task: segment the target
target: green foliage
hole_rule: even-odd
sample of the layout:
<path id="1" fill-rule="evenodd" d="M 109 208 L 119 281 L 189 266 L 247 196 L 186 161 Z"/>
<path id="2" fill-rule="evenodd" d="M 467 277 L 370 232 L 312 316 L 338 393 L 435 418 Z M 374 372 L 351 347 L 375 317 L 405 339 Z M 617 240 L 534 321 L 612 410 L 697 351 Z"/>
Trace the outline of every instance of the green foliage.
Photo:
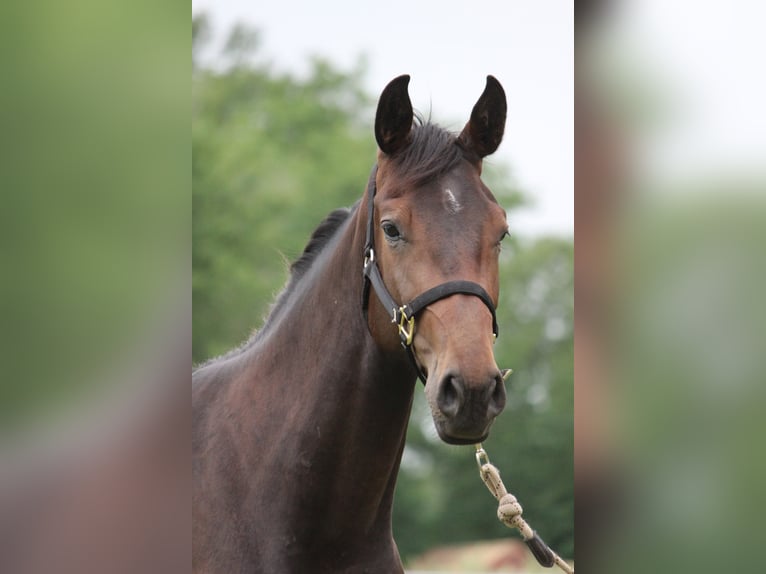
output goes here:
<path id="1" fill-rule="evenodd" d="M 276 72 L 257 62 L 257 35 L 237 26 L 226 43 L 222 65 L 212 68 L 199 64 L 200 43 L 210 37 L 208 24 L 199 16 L 193 22 L 194 54 L 192 143 L 193 151 L 193 359 L 199 362 L 239 344 L 262 320 L 274 296 L 288 277 L 286 261 L 298 256 L 315 226 L 333 208 L 354 203 L 362 195 L 376 152 L 372 133 L 373 101 L 362 89 L 362 68 L 346 74 L 317 59 L 304 79 Z M 501 331 L 496 350 L 499 365 L 516 370 L 508 382 L 508 406 L 499 419 L 486 446 L 512 492 L 518 496 L 533 527 L 564 556 L 573 555 L 572 378 L 573 252 L 571 240 L 543 239 L 530 242 L 515 238 L 507 241 L 501 259 L 501 301 L 497 312 Z M 418 391 L 398 485 L 394 513 L 395 536 L 404 557 L 450 541 L 505 537 L 510 532 L 495 519 L 495 504 L 478 477 L 471 448 L 450 447 L 437 440 L 427 407 Z M 488 163 L 484 177 L 502 204 L 510 210 L 524 202 L 505 165 Z"/>

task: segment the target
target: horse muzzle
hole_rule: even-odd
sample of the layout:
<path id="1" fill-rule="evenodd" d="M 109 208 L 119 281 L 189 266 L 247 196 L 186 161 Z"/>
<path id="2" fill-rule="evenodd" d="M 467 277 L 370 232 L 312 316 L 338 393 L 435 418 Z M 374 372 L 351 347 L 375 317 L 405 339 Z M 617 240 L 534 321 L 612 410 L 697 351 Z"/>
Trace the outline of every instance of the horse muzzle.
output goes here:
<path id="1" fill-rule="evenodd" d="M 436 429 L 441 439 L 448 444 L 470 444 L 480 442 L 487 438 L 492 423 L 505 407 L 506 395 L 502 373 L 495 369 L 482 377 L 467 378 L 458 372 L 447 371 L 439 379 L 434 393 L 427 393 Z"/>

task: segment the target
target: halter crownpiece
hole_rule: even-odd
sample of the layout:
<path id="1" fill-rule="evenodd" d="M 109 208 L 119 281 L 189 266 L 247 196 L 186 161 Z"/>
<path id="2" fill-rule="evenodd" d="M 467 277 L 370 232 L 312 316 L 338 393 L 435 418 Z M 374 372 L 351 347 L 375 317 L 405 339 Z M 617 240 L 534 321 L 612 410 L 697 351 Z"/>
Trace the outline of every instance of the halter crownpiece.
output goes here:
<path id="1" fill-rule="evenodd" d="M 374 243 L 374 198 L 376 190 L 377 163 L 372 170 L 367 188 L 368 216 L 367 234 L 364 250 L 364 263 L 363 267 L 364 285 L 362 299 L 362 307 L 366 316 L 369 304 L 369 292 L 372 287 L 397 328 L 401 342 L 415 368 L 419 378 L 425 385 L 427 378 L 422 368 L 418 363 L 413 350 L 416 317 L 420 312 L 433 303 L 456 294 L 472 295 L 478 297 L 491 312 L 493 333 L 496 339 L 498 335 L 495 306 L 486 290 L 477 283 L 461 280 L 445 282 L 422 293 L 408 303 L 400 305 L 393 298 L 385 285 L 375 258 Z"/>

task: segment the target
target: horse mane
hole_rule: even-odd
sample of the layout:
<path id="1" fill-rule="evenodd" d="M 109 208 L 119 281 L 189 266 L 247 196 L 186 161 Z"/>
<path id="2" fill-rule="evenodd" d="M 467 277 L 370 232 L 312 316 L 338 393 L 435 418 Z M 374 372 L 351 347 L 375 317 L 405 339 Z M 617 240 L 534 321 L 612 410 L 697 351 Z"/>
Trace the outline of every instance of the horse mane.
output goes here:
<path id="1" fill-rule="evenodd" d="M 313 232 L 300 257 L 293 262 L 290 266 L 291 278 L 286 290 L 289 290 L 291 284 L 303 277 L 317 256 L 335 234 L 351 213 L 348 208 L 339 208 L 331 212 L 318 226 Z"/>
<path id="2" fill-rule="evenodd" d="M 352 210 L 347 208 L 338 208 L 331 212 L 318 226 L 313 232 L 301 255 L 290 265 L 290 277 L 286 286 L 276 298 L 269 311 L 261 329 L 253 332 L 250 337 L 240 345 L 218 356 L 213 357 L 194 367 L 193 371 L 199 370 L 207 366 L 236 356 L 249 349 L 266 332 L 273 317 L 277 315 L 297 283 L 306 273 L 314 261 L 342 225 L 349 217 Z"/>
<path id="3" fill-rule="evenodd" d="M 453 133 L 425 119 L 421 115 L 415 114 L 410 144 L 392 156 L 391 161 L 397 172 L 398 176 L 412 186 L 419 186 L 452 170 L 467 153 L 458 137 Z"/>

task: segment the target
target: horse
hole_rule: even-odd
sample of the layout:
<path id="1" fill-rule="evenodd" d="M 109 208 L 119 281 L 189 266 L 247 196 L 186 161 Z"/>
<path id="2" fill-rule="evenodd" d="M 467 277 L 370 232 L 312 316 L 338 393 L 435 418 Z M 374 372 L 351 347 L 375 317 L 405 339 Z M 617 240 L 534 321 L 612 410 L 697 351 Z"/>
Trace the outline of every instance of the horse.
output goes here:
<path id="1" fill-rule="evenodd" d="M 507 216 L 481 178 L 483 158 L 493 153 L 503 140 L 507 104 L 502 85 L 490 75 L 464 129 L 456 135 L 414 114 L 408 91 L 409 75 L 392 79 L 379 96 L 373 132 L 380 150 L 365 192 L 352 208 L 334 210 L 315 230 L 301 256 L 290 267 L 290 277 L 262 326 L 243 346 L 198 367 L 192 375 L 193 525 L 193 572 L 198 573 L 392 573 L 404 571 L 392 533 L 391 514 L 394 491 L 417 379 L 421 377 L 438 436 L 448 444 L 473 444 L 485 439 L 496 416 L 504 409 L 506 397 L 502 375 L 494 360 L 493 346 L 497 331 L 495 312 L 499 293 L 498 256 L 502 239 L 508 234 Z"/>

